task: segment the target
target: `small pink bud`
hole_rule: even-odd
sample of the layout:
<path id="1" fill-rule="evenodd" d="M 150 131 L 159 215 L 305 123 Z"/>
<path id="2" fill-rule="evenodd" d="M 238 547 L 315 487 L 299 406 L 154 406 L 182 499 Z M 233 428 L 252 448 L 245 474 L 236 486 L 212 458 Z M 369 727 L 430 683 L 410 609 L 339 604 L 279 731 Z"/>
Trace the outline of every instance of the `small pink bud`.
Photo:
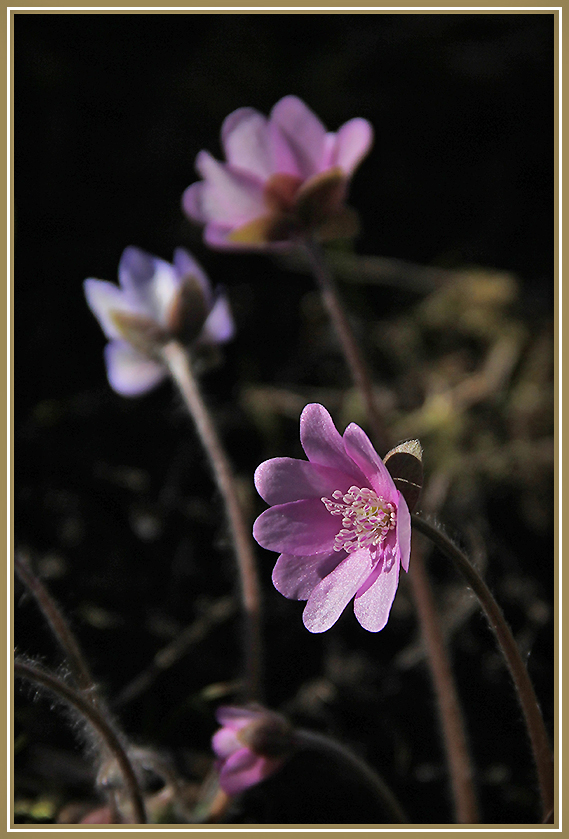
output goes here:
<path id="1" fill-rule="evenodd" d="M 218 708 L 216 716 L 222 727 L 213 735 L 212 746 L 218 760 L 217 765 L 220 777 L 220 787 L 229 795 L 235 795 L 260 782 L 278 770 L 292 751 L 294 747 L 293 729 L 286 719 L 279 714 L 268 710 L 257 704 L 244 707 L 224 706 Z"/>

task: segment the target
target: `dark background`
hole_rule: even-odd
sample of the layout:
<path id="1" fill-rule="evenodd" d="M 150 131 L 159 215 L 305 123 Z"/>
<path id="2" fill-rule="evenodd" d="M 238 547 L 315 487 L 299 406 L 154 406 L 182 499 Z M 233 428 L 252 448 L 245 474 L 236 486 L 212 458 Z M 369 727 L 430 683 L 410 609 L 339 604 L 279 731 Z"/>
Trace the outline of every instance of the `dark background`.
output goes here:
<path id="1" fill-rule="evenodd" d="M 551 335 L 553 296 L 553 197 L 554 19 L 552 14 L 328 14 L 14 15 L 15 254 L 15 530 L 17 547 L 27 550 L 73 621 L 97 676 L 113 698 L 150 662 L 154 654 L 214 599 L 234 590 L 234 572 L 209 471 L 178 399 L 168 384 L 141 400 L 122 400 L 106 384 L 102 355 L 104 337 L 84 301 L 81 280 L 90 276 L 114 280 L 122 248 L 132 243 L 169 260 L 175 246 L 186 245 L 230 295 L 238 326 L 237 339 L 224 350 L 225 363 L 205 374 L 203 384 L 247 496 L 251 518 L 264 508 L 251 489 L 251 475 L 260 460 L 277 455 L 299 456 L 297 407 L 329 390 L 350 386 L 332 339 L 311 345 L 308 338 L 321 325 L 309 277 L 288 271 L 264 256 L 211 253 L 180 210 L 181 193 L 196 177 L 192 162 L 202 147 L 220 157 L 219 130 L 225 115 L 246 104 L 267 113 L 281 96 L 294 92 L 311 106 L 331 131 L 355 115 L 368 118 L 376 130 L 375 146 L 355 176 L 349 197 L 363 221 L 355 251 L 448 268 L 474 265 L 514 272 L 519 288 L 516 317 L 530 333 Z M 452 819 L 427 672 L 422 663 L 401 667 L 396 655 L 414 642 L 416 626 L 404 587 L 400 607 L 380 637 L 363 632 L 349 613 L 325 636 L 310 636 L 302 627 L 299 607 L 276 594 L 269 583 L 274 556 L 260 551 L 266 602 L 268 703 L 288 709 L 298 723 L 338 733 L 386 774 L 416 822 L 443 822 Z M 482 620 L 473 614 L 452 647 L 475 756 L 485 822 L 534 822 L 537 792 L 516 703 Z M 532 518 L 519 509 L 515 485 L 499 481 L 473 504 L 485 523 L 493 580 L 515 631 L 531 629 L 528 654 L 548 725 L 552 725 L 552 514 Z M 238 639 L 234 622 L 221 626 L 140 696 L 116 709 L 133 739 L 171 752 L 185 778 L 200 781 L 215 721 L 205 687 L 237 677 Z M 270 823 L 376 823 L 378 813 L 332 768 L 301 757 L 234 808 L 231 821 Z M 74 738 L 48 706 L 21 700 L 17 710 L 16 790 L 25 821 L 33 821 L 30 802 L 46 795 L 53 808 L 89 793 L 89 769 L 72 763 Z M 351 286 L 345 292 L 361 327 L 398 318 L 418 303 L 410 291 Z M 18 649 L 59 661 L 37 613 L 18 585 L 15 619 Z M 262 424 L 253 388 L 268 385 L 293 389 L 298 401 Z M 375 373 L 397 390 L 398 370 L 377 366 Z M 546 504 L 552 501 L 551 470 L 541 480 Z M 551 436 L 550 410 L 537 435 Z M 444 584 L 445 565 L 439 557 L 434 574 Z M 464 510 L 456 503 L 454 527 L 460 528 Z M 543 620 L 526 617 L 541 605 Z M 437 357 L 449 348 L 437 337 Z"/>

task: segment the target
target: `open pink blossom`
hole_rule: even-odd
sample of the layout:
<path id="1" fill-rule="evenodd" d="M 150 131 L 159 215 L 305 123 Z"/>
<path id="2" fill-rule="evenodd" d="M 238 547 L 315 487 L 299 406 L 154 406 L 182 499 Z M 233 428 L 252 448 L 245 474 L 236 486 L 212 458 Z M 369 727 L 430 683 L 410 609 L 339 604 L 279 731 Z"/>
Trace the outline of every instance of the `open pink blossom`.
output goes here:
<path id="1" fill-rule="evenodd" d="M 212 747 L 218 759 L 217 763 L 221 788 L 229 795 L 235 795 L 260 782 L 278 770 L 289 755 L 293 747 L 292 727 L 281 715 L 258 706 L 241 707 L 223 706 L 216 711 L 216 717 L 222 728 L 215 733 L 212 739 Z"/>
<path id="2" fill-rule="evenodd" d="M 326 239 L 355 233 L 354 213 L 346 208 L 344 202 L 349 182 L 356 168 L 372 146 L 373 132 L 370 122 L 361 118 L 350 119 L 336 133 L 328 132 L 317 116 L 296 96 L 288 95 L 277 102 L 268 118 L 253 108 L 240 108 L 229 115 L 222 124 L 221 137 L 226 163 L 219 162 L 203 149 L 196 158 L 196 169 L 203 179 L 187 188 L 183 196 L 183 210 L 194 221 L 205 225 L 204 238 L 210 246 L 223 248 L 255 248 L 286 242 L 298 235 L 306 234 Z"/>
<path id="3" fill-rule="evenodd" d="M 300 420 L 300 439 L 309 461 L 280 457 L 263 462 L 255 471 L 255 485 L 262 498 L 272 506 L 257 518 L 253 531 L 255 539 L 263 548 L 280 552 L 272 577 L 276 589 L 289 599 L 308 600 L 303 615 L 304 625 L 313 633 L 326 631 L 333 625 L 353 597 L 355 617 L 366 630 L 377 632 L 386 625 L 398 585 L 400 565 L 408 571 L 410 554 L 411 522 L 407 503 L 363 430 L 352 422 L 340 436 L 326 408 L 318 404 L 309 404 L 304 408 Z"/>
<path id="4" fill-rule="evenodd" d="M 181 248 L 175 249 L 173 265 L 134 247 L 127 247 L 121 257 L 118 270 L 119 285 L 107 281 L 90 278 L 83 283 L 88 304 L 110 342 L 105 346 L 105 359 L 109 383 L 114 390 L 125 396 L 136 396 L 152 389 L 166 377 L 167 371 L 159 356 L 160 346 L 173 339 L 192 345 L 225 343 L 234 335 L 234 325 L 226 295 L 218 291 L 213 293 L 208 279 L 202 268 L 190 254 Z"/>

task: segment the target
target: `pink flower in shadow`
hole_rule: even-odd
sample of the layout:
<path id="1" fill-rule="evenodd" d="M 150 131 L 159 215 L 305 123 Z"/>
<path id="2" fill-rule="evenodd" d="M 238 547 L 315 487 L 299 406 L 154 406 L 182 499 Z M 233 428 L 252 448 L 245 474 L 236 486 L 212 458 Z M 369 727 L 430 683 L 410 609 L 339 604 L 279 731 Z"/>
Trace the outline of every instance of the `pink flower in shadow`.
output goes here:
<path id="1" fill-rule="evenodd" d="M 85 280 L 84 287 L 87 302 L 109 341 L 105 348 L 105 359 L 109 383 L 114 390 L 124 396 L 136 396 L 147 392 L 159 384 L 168 374 L 159 357 L 160 346 L 170 340 L 176 339 L 193 346 L 224 343 L 233 337 L 234 325 L 227 297 L 219 291 L 213 292 L 206 274 L 194 258 L 185 249 L 175 249 L 173 265 L 134 247 L 126 247 L 121 257 L 118 270 L 119 284 L 92 278 Z"/>
<path id="2" fill-rule="evenodd" d="M 281 715 L 258 706 L 241 707 L 223 706 L 217 709 L 216 718 L 222 727 L 212 737 L 212 748 L 217 757 L 220 785 L 224 792 L 234 796 L 259 783 L 278 770 L 285 761 L 294 746 L 291 726 Z"/>
<path id="3" fill-rule="evenodd" d="M 257 518 L 252 533 L 261 547 L 281 553 L 271 576 L 276 589 L 288 598 L 308 601 L 302 617 L 306 628 L 315 633 L 326 631 L 335 623 L 353 597 L 355 617 L 366 631 L 377 632 L 386 625 L 398 585 L 400 566 L 407 572 L 410 558 L 411 520 L 407 504 L 364 431 L 352 422 L 340 436 L 326 408 L 318 404 L 309 404 L 304 408 L 300 420 L 300 439 L 309 461 L 280 457 L 263 462 L 255 471 L 255 485 L 262 498 L 272 506 Z"/>
<path id="4" fill-rule="evenodd" d="M 355 118 L 344 124 L 336 133 L 328 132 L 316 115 L 296 96 L 285 96 L 273 108 L 268 118 L 252 108 L 240 108 L 229 115 L 222 124 L 221 137 L 226 163 L 219 162 L 203 149 L 196 158 L 196 169 L 203 179 L 187 188 L 182 199 L 184 211 L 193 221 L 205 225 L 204 238 L 210 246 L 222 248 L 262 248 L 268 245 L 286 243 L 296 236 L 306 234 L 326 239 L 355 234 L 355 214 L 346 208 L 344 201 L 350 179 L 362 159 L 369 151 L 373 138 L 372 126 L 365 119 Z"/>

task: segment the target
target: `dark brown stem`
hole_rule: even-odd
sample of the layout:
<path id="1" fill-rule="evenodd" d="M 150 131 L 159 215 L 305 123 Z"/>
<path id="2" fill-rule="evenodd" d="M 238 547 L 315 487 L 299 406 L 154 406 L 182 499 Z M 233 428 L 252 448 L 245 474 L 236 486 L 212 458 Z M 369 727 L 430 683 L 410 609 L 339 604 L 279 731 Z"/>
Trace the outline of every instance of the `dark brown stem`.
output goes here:
<path id="1" fill-rule="evenodd" d="M 431 540 L 455 565 L 464 576 L 476 595 L 495 635 L 513 680 L 526 723 L 537 771 L 543 810 L 543 817 L 547 818 L 554 805 L 554 772 L 553 757 L 543 719 L 532 683 L 514 638 L 500 608 L 486 584 L 464 554 L 456 547 L 450 539 L 435 526 L 414 514 L 412 520 L 414 528 Z"/>
<path id="2" fill-rule="evenodd" d="M 26 661 L 16 660 L 14 664 L 14 675 L 35 684 L 40 685 L 53 694 L 58 698 L 75 709 L 86 719 L 101 738 L 110 752 L 116 760 L 124 780 L 125 788 L 130 799 L 134 817 L 134 824 L 147 824 L 144 804 L 135 773 L 127 754 L 116 732 L 99 710 L 83 693 L 67 685 L 61 678 L 37 665 Z"/>
<path id="3" fill-rule="evenodd" d="M 389 449 L 388 437 L 384 424 L 375 403 L 372 380 L 368 369 L 343 308 L 338 295 L 333 278 L 326 263 L 324 255 L 320 246 L 312 240 L 306 240 L 305 246 L 313 273 L 321 292 L 324 303 L 336 332 L 353 379 L 363 401 L 376 446 L 381 450 Z"/>
<path id="4" fill-rule="evenodd" d="M 294 740 L 297 747 L 318 751 L 347 767 L 350 771 L 354 772 L 377 797 L 381 805 L 389 814 L 393 823 L 410 824 L 409 819 L 391 790 L 381 776 L 368 764 L 345 746 L 336 740 L 321 733 L 297 728 L 294 733 Z"/>
<path id="5" fill-rule="evenodd" d="M 410 584 L 422 631 L 428 659 L 430 663 L 433 686 L 436 694 L 440 721 L 449 766 L 457 823 L 468 824 L 476 824 L 480 821 L 473 782 L 470 756 L 461 709 L 447 651 L 436 610 L 432 590 L 427 577 L 422 548 L 413 542 L 412 547 L 409 576 Z"/>
<path id="6" fill-rule="evenodd" d="M 224 502 L 235 549 L 239 570 L 245 627 L 245 698 L 249 700 L 260 698 L 262 659 L 261 616 L 261 597 L 252 542 L 251 530 L 246 521 L 237 494 L 233 472 L 201 393 L 186 351 L 177 341 L 171 341 L 162 348 L 162 355 L 193 419 L 199 436 L 210 461 L 218 487 Z"/>
<path id="7" fill-rule="evenodd" d="M 78 687 L 94 695 L 96 688 L 95 683 L 79 646 L 69 626 L 58 605 L 40 579 L 35 575 L 26 559 L 17 553 L 15 559 L 15 569 L 20 579 L 34 598 L 52 631 L 64 654 L 72 675 Z"/>

